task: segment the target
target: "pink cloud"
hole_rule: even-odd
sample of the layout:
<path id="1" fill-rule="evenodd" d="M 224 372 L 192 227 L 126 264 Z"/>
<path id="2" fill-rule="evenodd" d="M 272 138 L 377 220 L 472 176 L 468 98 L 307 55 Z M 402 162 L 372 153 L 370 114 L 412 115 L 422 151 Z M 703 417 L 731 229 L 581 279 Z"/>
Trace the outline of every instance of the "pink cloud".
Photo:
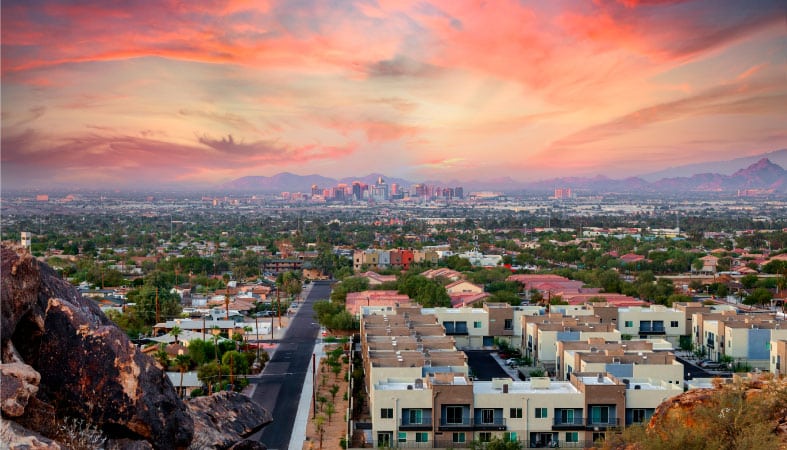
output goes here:
<path id="1" fill-rule="evenodd" d="M 94 133 L 56 139 L 57 143 L 51 145 L 51 138 L 35 130 L 28 129 L 20 133 L 12 134 L 4 133 L 2 140 L 3 151 L 2 156 L 3 168 L 25 166 L 31 161 L 36 161 L 35 167 L 28 167 L 24 176 L 33 179 L 61 179 L 65 173 L 80 174 L 86 181 L 94 174 L 112 174 L 116 182 L 143 178 L 147 181 L 161 182 L 160 177 L 184 179 L 194 178 L 193 174 L 254 169 L 259 170 L 296 163 L 301 164 L 316 160 L 342 158 L 355 151 L 356 145 L 351 143 L 344 146 L 324 146 L 315 144 L 295 146 L 274 142 L 257 141 L 253 142 L 237 142 L 231 135 L 217 139 L 204 136 L 192 145 L 169 142 L 145 137 Z M 22 175 L 8 172 L 10 179 Z"/>

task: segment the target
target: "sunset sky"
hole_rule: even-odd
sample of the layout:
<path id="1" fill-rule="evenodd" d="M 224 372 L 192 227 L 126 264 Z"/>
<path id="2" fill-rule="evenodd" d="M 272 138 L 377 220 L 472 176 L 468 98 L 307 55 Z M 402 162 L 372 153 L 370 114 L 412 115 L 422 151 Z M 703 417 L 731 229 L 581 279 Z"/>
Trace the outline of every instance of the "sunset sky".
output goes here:
<path id="1" fill-rule="evenodd" d="M 117 1 L 2 1 L 2 188 L 69 185 L 135 188 L 168 184 L 203 187 L 247 175 L 272 175 L 283 171 L 339 177 L 379 172 L 416 181 L 428 179 L 490 179 L 506 176 L 523 181 L 563 176 L 603 174 L 617 179 L 693 162 L 732 159 L 787 147 L 787 11 L 783 0 L 698 1 L 638 0 L 463 1 L 313 0 Z"/>

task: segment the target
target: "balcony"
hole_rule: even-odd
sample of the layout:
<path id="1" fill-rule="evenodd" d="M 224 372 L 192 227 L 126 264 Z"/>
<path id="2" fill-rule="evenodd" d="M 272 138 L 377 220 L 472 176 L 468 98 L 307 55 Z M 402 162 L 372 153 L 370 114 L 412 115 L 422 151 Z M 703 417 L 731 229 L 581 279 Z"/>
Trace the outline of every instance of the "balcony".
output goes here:
<path id="1" fill-rule="evenodd" d="M 639 335 L 665 335 L 667 330 L 662 326 L 640 326 L 639 331 Z"/>
<path id="2" fill-rule="evenodd" d="M 432 418 L 425 417 L 418 421 L 410 421 L 409 416 L 401 419 L 399 427 L 399 431 L 415 431 L 432 430 Z"/>
<path id="3" fill-rule="evenodd" d="M 453 421 L 449 422 L 443 417 L 440 422 L 439 427 L 439 431 L 471 431 L 475 430 L 488 431 L 502 431 L 506 430 L 506 418 L 496 418 L 491 421 L 485 421 L 475 420 L 469 417 L 462 417 L 461 422 Z"/>
<path id="4" fill-rule="evenodd" d="M 586 428 L 589 430 L 596 430 L 594 429 L 604 430 L 608 428 L 614 428 L 620 426 L 620 419 L 616 418 L 609 418 L 605 419 L 599 418 L 587 418 Z"/>
<path id="5" fill-rule="evenodd" d="M 565 419 L 559 417 L 555 417 L 552 426 L 552 430 L 585 430 L 585 418 L 578 416 L 574 416 L 576 417 Z"/>

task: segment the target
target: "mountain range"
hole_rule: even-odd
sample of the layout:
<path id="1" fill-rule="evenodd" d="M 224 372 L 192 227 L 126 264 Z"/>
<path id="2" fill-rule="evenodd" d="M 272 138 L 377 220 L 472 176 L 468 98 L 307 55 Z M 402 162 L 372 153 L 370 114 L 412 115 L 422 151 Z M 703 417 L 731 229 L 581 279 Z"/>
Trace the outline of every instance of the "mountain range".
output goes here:
<path id="1" fill-rule="evenodd" d="M 605 176 L 585 177 L 565 177 L 533 182 L 519 182 L 508 177 L 483 181 L 423 181 L 423 183 L 449 187 L 462 186 L 466 191 L 477 190 L 491 190 L 507 192 L 526 191 L 548 192 L 557 187 L 568 187 L 575 191 L 598 192 L 732 192 L 750 189 L 783 193 L 787 192 L 787 171 L 767 158 L 762 158 L 747 166 L 741 167 L 729 174 L 705 172 L 692 174 L 688 176 L 673 176 L 685 172 L 684 168 L 676 168 L 672 176 L 649 181 L 644 177 L 632 177 L 621 179 L 612 179 Z M 249 176 L 240 178 L 221 185 L 218 189 L 230 191 L 280 192 L 285 191 L 310 192 L 312 184 L 324 188 L 333 187 L 340 183 L 350 184 L 354 181 L 360 181 L 367 184 L 375 184 L 380 176 L 389 184 L 396 183 L 401 186 L 409 186 L 416 183 L 405 179 L 389 178 L 380 174 L 370 174 L 364 177 L 335 179 L 317 175 L 298 175 L 290 173 L 281 173 L 270 177 L 264 176 Z M 787 157 L 787 149 L 773 153 Z M 714 167 L 726 166 L 728 162 L 718 163 Z"/>

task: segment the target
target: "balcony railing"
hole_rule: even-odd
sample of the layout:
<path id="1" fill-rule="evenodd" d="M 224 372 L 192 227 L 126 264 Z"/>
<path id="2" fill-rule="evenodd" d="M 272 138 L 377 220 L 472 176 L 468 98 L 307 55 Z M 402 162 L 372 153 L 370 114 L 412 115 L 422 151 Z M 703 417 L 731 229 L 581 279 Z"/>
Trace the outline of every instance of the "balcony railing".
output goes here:
<path id="1" fill-rule="evenodd" d="M 399 428 L 403 431 L 428 430 L 432 430 L 432 417 L 424 417 L 419 421 L 410 421 L 410 417 L 405 417 L 401 419 Z"/>
<path id="2" fill-rule="evenodd" d="M 585 418 L 580 416 L 576 416 L 569 419 L 564 419 L 560 417 L 555 417 L 553 423 L 553 430 L 562 429 L 583 429 L 585 426 Z"/>
<path id="3" fill-rule="evenodd" d="M 639 330 L 639 334 L 666 334 L 666 329 L 662 326 L 653 326 L 649 327 L 645 326 L 640 326 Z"/>
<path id="4" fill-rule="evenodd" d="M 496 418 L 491 421 L 475 420 L 474 418 L 464 417 L 459 421 L 449 421 L 444 417 L 440 420 L 439 430 L 494 430 L 501 431 L 506 429 L 506 418 Z"/>
<path id="5" fill-rule="evenodd" d="M 620 424 L 620 419 L 616 418 L 601 419 L 597 418 L 588 418 L 586 425 L 588 429 L 592 429 L 597 428 L 602 429 L 614 427 L 618 427 Z"/>

